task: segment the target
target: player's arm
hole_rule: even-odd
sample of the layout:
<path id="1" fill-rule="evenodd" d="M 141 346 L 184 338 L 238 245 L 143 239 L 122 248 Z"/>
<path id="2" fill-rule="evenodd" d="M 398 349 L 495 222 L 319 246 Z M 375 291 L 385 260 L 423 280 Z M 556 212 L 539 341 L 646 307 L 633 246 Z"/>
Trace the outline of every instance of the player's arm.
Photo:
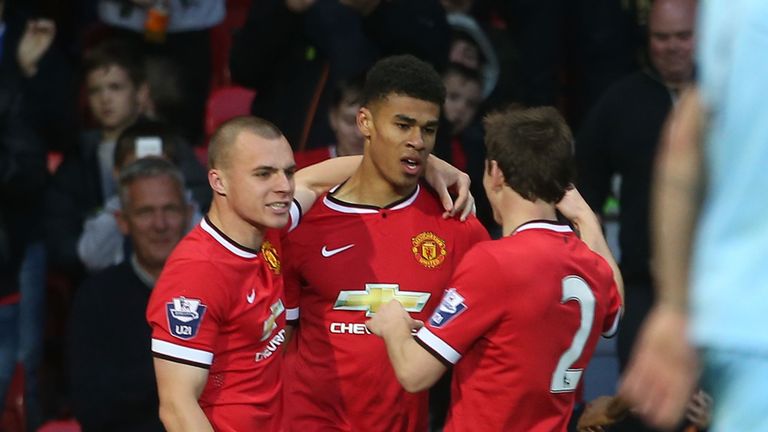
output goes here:
<path id="1" fill-rule="evenodd" d="M 423 323 L 413 320 L 398 301 L 392 300 L 377 311 L 373 318 L 366 323 L 371 332 L 383 338 L 386 345 L 389 358 L 398 380 L 407 392 L 418 392 L 433 386 L 448 368 L 444 364 L 415 341 L 412 335 L 412 330 L 422 327 Z"/>
<path id="2" fill-rule="evenodd" d="M 694 230 L 703 192 L 701 133 L 704 123 L 704 112 L 696 91 L 687 91 L 681 98 L 664 132 L 657 164 L 653 200 L 654 271 L 657 287 L 657 302 L 643 325 L 635 345 L 633 358 L 626 371 L 619 393 L 634 405 L 647 422 L 656 427 L 671 429 L 681 418 L 698 376 L 696 353 L 687 341 L 687 309 L 688 269 Z"/>
<path id="3" fill-rule="evenodd" d="M 185 364 L 155 357 L 154 364 L 160 402 L 159 415 L 166 430 L 170 432 L 197 432 L 208 431 L 213 432 L 213 428 L 199 405 L 198 400 L 205 386 L 208 376 L 208 369 Z"/>
<path id="4" fill-rule="evenodd" d="M 358 167 L 362 159 L 362 156 L 346 156 L 333 158 L 307 167 L 298 171 L 295 176 L 295 190 L 294 197 L 304 211 L 309 210 L 317 198 L 334 186 L 348 179 Z M 464 221 L 474 209 L 474 200 L 469 191 L 470 180 L 468 175 L 442 160 L 430 154 L 427 160 L 425 178 L 438 194 L 446 211 L 445 217 L 458 215 Z M 448 188 L 456 188 L 457 196 L 454 203 Z"/>
<path id="5" fill-rule="evenodd" d="M 654 269 L 657 276 L 658 292 L 660 303 L 683 310 L 687 307 L 687 293 L 690 255 L 695 226 L 703 196 L 703 158 L 700 141 L 704 122 L 704 116 L 697 90 L 691 89 L 684 93 L 665 130 L 657 163 L 654 188 L 652 221 L 654 246 Z"/>
<path id="6" fill-rule="evenodd" d="M 294 198 L 299 204 L 304 211 L 308 210 L 314 203 L 317 198 L 334 186 L 344 181 L 350 177 L 358 167 L 362 159 L 362 156 L 346 156 L 328 159 L 324 161 L 304 168 L 296 172 L 295 179 L 295 189 Z"/>
<path id="7" fill-rule="evenodd" d="M 610 249 L 604 236 L 600 222 L 597 216 L 591 209 L 575 187 L 567 191 L 565 195 L 557 205 L 557 209 L 567 218 L 571 221 L 578 231 L 582 240 L 595 252 L 602 256 L 607 262 L 613 271 L 613 275 L 621 297 L 622 303 L 624 305 L 624 288 L 623 279 L 618 265 Z"/>

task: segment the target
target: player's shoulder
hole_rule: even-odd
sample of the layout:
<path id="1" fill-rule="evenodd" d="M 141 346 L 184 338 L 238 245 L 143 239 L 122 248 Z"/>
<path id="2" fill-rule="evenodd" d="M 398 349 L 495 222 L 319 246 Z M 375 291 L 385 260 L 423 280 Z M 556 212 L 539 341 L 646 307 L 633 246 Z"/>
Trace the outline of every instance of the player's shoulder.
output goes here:
<path id="1" fill-rule="evenodd" d="M 187 258 L 192 259 L 196 258 L 200 259 L 209 252 L 208 248 L 211 243 L 207 237 L 207 235 L 203 230 L 200 225 L 197 225 L 188 233 L 184 236 L 174 249 L 168 259 L 168 262 L 175 260 Z"/>
<path id="2" fill-rule="evenodd" d="M 182 287 L 183 288 L 216 284 L 222 279 L 221 274 L 226 254 L 221 252 L 212 239 L 206 238 L 206 233 L 198 227 L 188 234 L 177 246 L 168 258 L 160 275 L 153 291 L 172 291 Z"/>
<path id="3" fill-rule="evenodd" d="M 424 182 L 420 182 L 420 186 L 419 195 L 415 203 L 417 207 L 419 207 L 428 215 L 432 217 L 441 224 L 450 227 L 454 227 L 466 231 L 481 231 L 487 235 L 487 231 L 479 220 L 475 215 L 470 215 L 465 221 L 461 221 L 459 217 L 443 218 L 444 209 L 437 193 L 431 186 Z"/>
<path id="4" fill-rule="evenodd" d="M 429 184 L 422 180 L 419 183 L 418 195 L 414 203 L 418 207 L 428 212 L 428 214 L 441 216 L 444 210 L 438 194 Z"/>
<path id="5" fill-rule="evenodd" d="M 502 243 L 503 243 L 503 239 L 497 240 L 486 240 L 480 241 L 470 246 L 461 259 L 466 263 L 471 263 L 468 265 L 474 265 L 483 263 L 487 265 L 498 265 L 500 257 L 504 257 L 504 261 L 506 261 L 508 256 L 504 254 Z"/>

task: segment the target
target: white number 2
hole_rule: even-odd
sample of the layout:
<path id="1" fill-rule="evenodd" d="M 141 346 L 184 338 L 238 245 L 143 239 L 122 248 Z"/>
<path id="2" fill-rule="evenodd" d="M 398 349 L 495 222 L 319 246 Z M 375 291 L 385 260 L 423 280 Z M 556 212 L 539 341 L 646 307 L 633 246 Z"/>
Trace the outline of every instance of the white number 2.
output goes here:
<path id="1" fill-rule="evenodd" d="M 590 334 L 593 323 L 595 304 L 595 298 L 593 292 L 584 280 L 576 276 L 567 276 L 562 281 L 562 293 L 561 304 L 573 300 L 578 301 L 580 308 L 580 326 L 575 334 L 570 347 L 561 355 L 552 376 L 550 391 L 554 393 L 567 392 L 573 392 L 577 386 L 584 369 L 571 369 L 572 364 L 579 359 Z"/>

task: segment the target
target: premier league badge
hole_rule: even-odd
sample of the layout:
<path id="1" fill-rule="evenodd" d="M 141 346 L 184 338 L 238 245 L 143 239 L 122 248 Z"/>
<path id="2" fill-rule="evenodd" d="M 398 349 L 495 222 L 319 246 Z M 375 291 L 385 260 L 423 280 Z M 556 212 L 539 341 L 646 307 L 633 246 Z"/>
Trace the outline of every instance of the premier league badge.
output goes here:
<path id="1" fill-rule="evenodd" d="M 464 302 L 464 297 L 457 292 L 455 288 L 449 288 L 445 293 L 438 308 L 434 312 L 430 319 L 430 325 L 436 328 L 442 327 L 462 313 L 468 308 Z"/>
<path id="2" fill-rule="evenodd" d="M 169 330 L 172 336 L 185 340 L 193 339 L 197 334 L 199 326 L 202 321 L 206 308 L 199 299 L 188 299 L 184 297 L 172 298 L 172 302 L 166 304 Z"/>

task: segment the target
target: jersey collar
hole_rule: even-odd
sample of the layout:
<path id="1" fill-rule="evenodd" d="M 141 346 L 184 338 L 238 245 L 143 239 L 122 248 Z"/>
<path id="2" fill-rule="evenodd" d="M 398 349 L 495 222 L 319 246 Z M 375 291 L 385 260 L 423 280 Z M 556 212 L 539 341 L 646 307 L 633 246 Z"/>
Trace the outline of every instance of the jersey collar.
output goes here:
<path id="1" fill-rule="evenodd" d="M 228 250 L 238 256 L 244 258 L 252 259 L 257 257 L 258 251 L 243 246 L 231 239 L 222 232 L 209 220 L 207 215 L 201 220 L 200 224 L 201 228 L 215 239 L 220 244 Z"/>
<path id="2" fill-rule="evenodd" d="M 342 201 L 332 196 L 332 195 L 343 183 L 331 189 L 323 198 L 323 204 L 331 209 L 342 213 L 363 214 L 377 214 L 381 209 L 393 210 L 397 210 L 405 208 L 411 205 L 416 199 L 420 192 L 420 185 L 418 184 L 413 192 L 409 195 L 384 207 L 360 204 L 353 204 Z"/>
<path id="3" fill-rule="evenodd" d="M 533 220 L 524 223 L 514 230 L 513 235 L 521 232 L 533 229 L 540 229 L 563 233 L 568 233 L 573 232 L 572 228 L 568 225 L 552 221 L 542 220 Z"/>

